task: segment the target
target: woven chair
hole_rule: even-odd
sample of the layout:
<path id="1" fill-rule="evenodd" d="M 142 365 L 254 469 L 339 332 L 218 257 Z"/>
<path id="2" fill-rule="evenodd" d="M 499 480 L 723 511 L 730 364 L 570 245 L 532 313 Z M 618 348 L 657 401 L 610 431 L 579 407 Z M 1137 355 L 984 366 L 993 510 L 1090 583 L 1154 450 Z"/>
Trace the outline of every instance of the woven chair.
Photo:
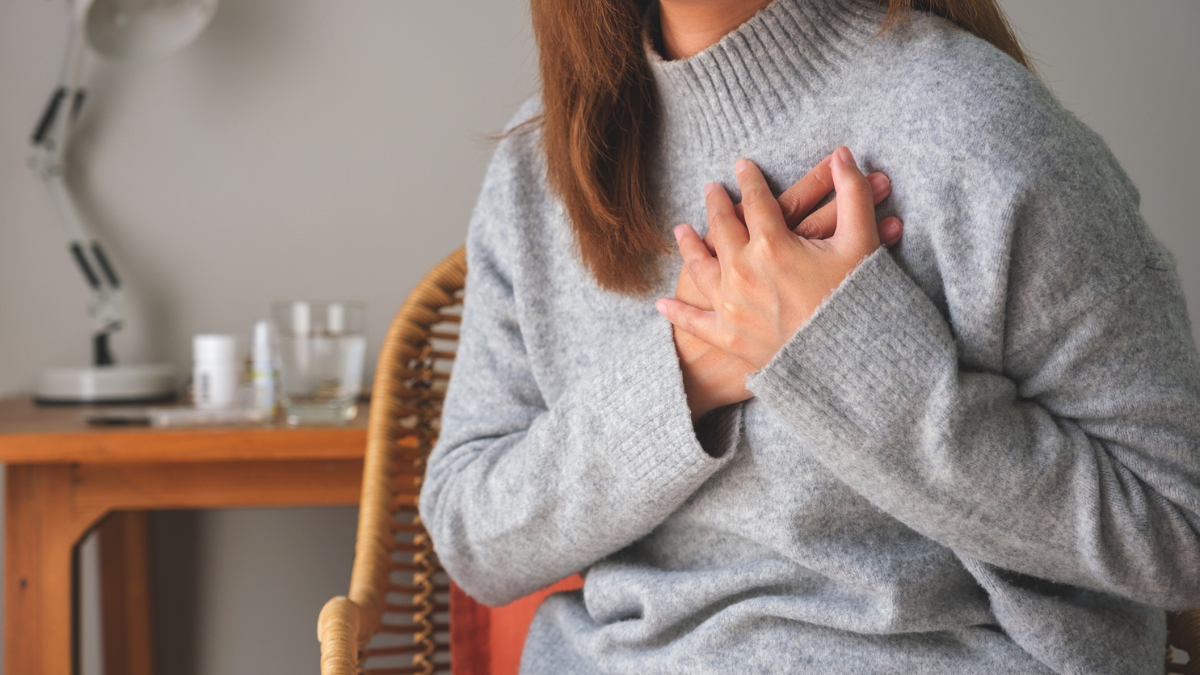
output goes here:
<path id="1" fill-rule="evenodd" d="M 321 642 L 321 672 L 325 675 L 355 675 L 360 672 L 397 674 L 447 672 L 449 663 L 448 614 L 449 580 L 437 562 L 417 512 L 417 500 L 427 457 L 436 440 L 442 401 L 457 338 L 457 326 L 466 271 L 464 250 L 460 249 L 441 262 L 413 290 L 391 324 L 379 357 L 372 393 L 355 556 L 348 597 L 335 597 L 324 606 L 319 617 L 318 635 Z"/>
<path id="2" fill-rule="evenodd" d="M 438 563 L 417 512 L 417 501 L 427 458 L 437 438 L 443 398 L 456 346 L 466 268 L 464 251 L 460 249 L 441 262 L 416 286 L 392 322 L 377 364 L 372 397 L 355 558 L 348 597 L 335 597 L 324 606 L 318 620 L 322 675 L 394 675 L 448 673 L 455 675 L 515 675 L 526 630 L 540 601 L 550 592 L 581 587 L 582 581 L 577 575 L 503 608 L 490 609 L 475 602 L 453 584 Z M 1200 657 L 1200 608 L 1169 616 L 1169 645 Z M 1167 672 L 1200 675 L 1200 658 L 1186 665 L 1173 664 L 1171 647 L 1167 649 Z"/>

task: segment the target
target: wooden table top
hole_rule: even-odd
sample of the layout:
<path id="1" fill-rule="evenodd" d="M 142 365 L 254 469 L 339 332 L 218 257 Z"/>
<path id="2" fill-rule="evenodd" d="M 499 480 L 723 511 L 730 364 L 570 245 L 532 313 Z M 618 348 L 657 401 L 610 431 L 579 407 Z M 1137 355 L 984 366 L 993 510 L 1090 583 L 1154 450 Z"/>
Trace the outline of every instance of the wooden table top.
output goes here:
<path id="1" fill-rule="evenodd" d="M 94 408 L 79 406 L 38 406 L 28 397 L 0 397 L 0 463 L 19 464 L 63 463 L 192 462 L 297 459 L 362 459 L 365 449 L 368 406 L 360 403 L 357 418 L 346 426 L 290 427 L 283 425 L 204 427 L 157 429 L 144 426 L 92 426 L 84 422 L 83 413 Z"/>

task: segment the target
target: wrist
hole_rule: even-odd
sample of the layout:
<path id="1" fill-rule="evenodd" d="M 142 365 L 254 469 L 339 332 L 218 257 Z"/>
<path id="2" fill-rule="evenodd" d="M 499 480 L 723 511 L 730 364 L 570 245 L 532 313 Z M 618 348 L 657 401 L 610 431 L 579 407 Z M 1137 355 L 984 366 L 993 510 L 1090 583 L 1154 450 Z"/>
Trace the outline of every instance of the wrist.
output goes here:
<path id="1" fill-rule="evenodd" d="M 706 402 L 694 402 L 690 396 L 688 402 L 691 413 L 691 418 L 694 426 L 698 423 L 700 419 L 713 410 L 718 406 L 714 404 L 710 401 Z"/>

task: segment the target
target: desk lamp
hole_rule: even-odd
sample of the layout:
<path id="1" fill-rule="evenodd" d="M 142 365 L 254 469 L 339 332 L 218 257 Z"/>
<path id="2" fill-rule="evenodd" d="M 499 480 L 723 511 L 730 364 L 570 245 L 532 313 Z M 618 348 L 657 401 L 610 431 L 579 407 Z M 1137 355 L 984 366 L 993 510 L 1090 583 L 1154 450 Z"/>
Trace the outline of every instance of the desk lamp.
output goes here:
<path id="1" fill-rule="evenodd" d="M 214 14 L 218 0 L 67 0 L 70 22 L 69 37 L 59 81 L 33 133 L 32 142 L 37 152 L 31 164 L 47 188 L 69 240 L 69 252 L 92 293 L 89 309 L 93 324 L 93 366 L 81 368 L 54 368 L 43 372 L 35 397 L 39 402 L 58 403 L 128 402 L 166 399 L 173 395 L 173 369 L 167 364 L 116 365 L 109 346 L 109 336 L 122 327 L 121 286 L 116 271 L 77 205 L 65 180 L 67 151 L 72 129 L 86 97 L 81 82 L 87 45 L 105 57 L 134 59 L 156 57 L 181 48 L 199 35 Z"/>

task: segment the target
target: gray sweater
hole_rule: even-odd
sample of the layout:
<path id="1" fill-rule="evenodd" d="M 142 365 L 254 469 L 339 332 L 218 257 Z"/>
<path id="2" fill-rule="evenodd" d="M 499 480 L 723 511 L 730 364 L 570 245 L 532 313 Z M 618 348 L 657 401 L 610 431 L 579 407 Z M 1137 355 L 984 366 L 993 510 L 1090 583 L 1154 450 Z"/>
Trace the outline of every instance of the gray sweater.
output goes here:
<path id="1" fill-rule="evenodd" d="M 663 230 L 685 221 L 704 231 L 703 185 L 716 179 L 734 191 L 733 163 L 740 155 L 754 160 L 778 189 L 788 186 L 841 143 L 850 146 L 864 169 L 886 171 L 894 188 L 878 215 L 898 214 L 907 227 L 901 245 L 868 257 L 748 385 L 756 397 L 691 424 L 670 326 L 652 307 L 657 296 L 627 297 L 600 289 L 581 265 L 563 208 L 547 187 L 536 131 L 513 134 L 498 148 L 469 228 L 465 318 L 438 445 L 430 459 L 420 509 L 446 570 L 471 596 L 500 605 L 582 570 L 585 589 L 553 596 L 540 608 L 526 643 L 522 673 L 736 673 L 1161 674 L 1165 609 L 1200 605 L 1200 366 L 1173 263 L 1139 216 L 1137 192 L 1099 137 L 1065 110 L 1033 75 L 986 43 L 930 15 L 875 38 L 884 10 L 869 0 L 778 0 L 717 44 L 693 58 L 671 62 L 650 56 L 665 115 L 654 173 Z M 665 256 L 658 295 L 670 295 L 681 260 Z M 537 112 L 536 100 L 518 112 L 516 123 Z"/>

